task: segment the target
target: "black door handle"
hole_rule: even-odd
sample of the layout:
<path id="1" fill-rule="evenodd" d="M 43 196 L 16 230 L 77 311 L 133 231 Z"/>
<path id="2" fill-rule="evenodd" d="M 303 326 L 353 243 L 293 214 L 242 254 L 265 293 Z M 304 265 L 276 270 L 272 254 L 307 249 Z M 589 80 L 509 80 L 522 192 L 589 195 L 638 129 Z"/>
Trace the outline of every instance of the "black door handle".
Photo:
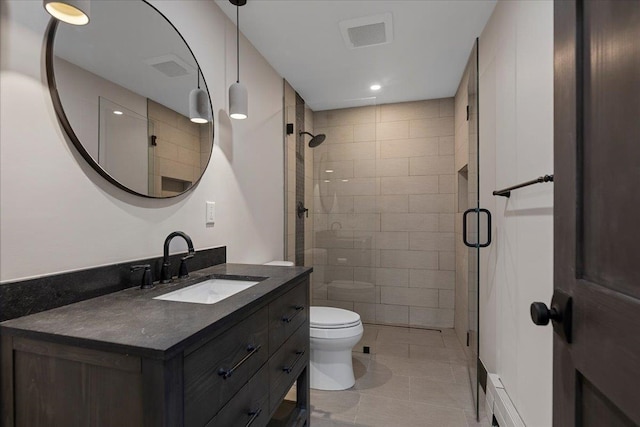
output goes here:
<path id="1" fill-rule="evenodd" d="M 491 220 L 492 218 L 491 213 L 489 210 L 482 208 L 472 208 L 466 210 L 463 214 L 463 241 L 466 246 L 474 248 L 481 248 L 488 247 L 491 243 Z M 469 213 L 477 213 L 478 215 L 481 213 L 486 213 L 488 218 L 487 223 L 487 241 L 484 243 L 470 243 L 467 239 L 467 217 Z M 479 229 L 478 231 L 478 237 L 479 235 Z"/>
<path id="2" fill-rule="evenodd" d="M 539 325 L 547 325 L 551 319 L 558 322 L 562 322 L 562 313 L 559 312 L 557 308 L 552 306 L 550 310 L 545 303 L 541 302 L 533 302 L 530 307 L 530 312 L 531 318 L 534 324 Z"/>
<path id="3" fill-rule="evenodd" d="M 297 207 L 297 214 L 298 218 L 302 218 L 304 214 L 308 219 L 308 213 L 309 209 L 304 207 L 304 205 L 302 202 L 298 202 Z"/>
<path id="4" fill-rule="evenodd" d="M 533 302 L 530 307 L 530 315 L 534 324 L 539 325 L 547 325 L 551 321 L 553 325 L 554 331 L 564 338 L 567 343 L 571 343 L 572 319 L 572 298 L 562 290 L 555 289 L 550 308 L 543 302 Z"/>

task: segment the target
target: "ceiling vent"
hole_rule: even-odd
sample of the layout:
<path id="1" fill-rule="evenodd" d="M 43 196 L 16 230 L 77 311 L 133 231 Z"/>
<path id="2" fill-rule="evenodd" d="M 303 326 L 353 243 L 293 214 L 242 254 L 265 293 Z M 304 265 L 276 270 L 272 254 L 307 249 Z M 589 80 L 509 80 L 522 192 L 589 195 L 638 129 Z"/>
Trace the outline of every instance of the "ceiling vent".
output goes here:
<path id="1" fill-rule="evenodd" d="M 389 43 L 393 41 L 392 20 L 392 13 L 386 13 L 384 14 L 371 16 L 342 21 L 339 24 L 343 39 L 346 45 L 350 49 L 380 45 Z"/>
<path id="2" fill-rule="evenodd" d="M 191 66 L 177 56 L 172 54 L 150 58 L 144 61 L 144 62 L 163 74 L 168 77 L 178 77 L 190 74 L 195 74 L 195 68 Z"/>

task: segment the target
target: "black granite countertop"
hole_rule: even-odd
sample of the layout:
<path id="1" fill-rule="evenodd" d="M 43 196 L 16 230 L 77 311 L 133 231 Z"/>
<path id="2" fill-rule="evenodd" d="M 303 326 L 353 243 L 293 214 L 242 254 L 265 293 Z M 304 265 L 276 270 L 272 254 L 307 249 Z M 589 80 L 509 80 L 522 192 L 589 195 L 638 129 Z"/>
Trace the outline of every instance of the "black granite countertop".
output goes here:
<path id="1" fill-rule="evenodd" d="M 192 272 L 189 278 L 176 280 L 168 284 L 157 284 L 155 288 L 143 290 L 136 287 L 31 315 L 0 323 L 0 333 L 43 339 L 49 341 L 160 359 L 166 359 L 219 328 L 241 319 L 240 309 L 260 306 L 262 297 L 276 293 L 282 287 L 311 272 L 311 267 L 286 267 L 240 264 L 222 264 Z M 196 283 L 211 275 L 245 276 L 251 278 L 266 278 L 252 287 L 212 305 L 159 300 L 152 298 Z"/>

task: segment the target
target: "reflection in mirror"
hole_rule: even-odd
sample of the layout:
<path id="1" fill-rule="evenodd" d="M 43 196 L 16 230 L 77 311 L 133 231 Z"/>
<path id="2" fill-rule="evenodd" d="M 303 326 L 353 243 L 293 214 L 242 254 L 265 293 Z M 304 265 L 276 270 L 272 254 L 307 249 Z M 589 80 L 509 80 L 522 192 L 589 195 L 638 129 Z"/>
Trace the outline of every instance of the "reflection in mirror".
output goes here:
<path id="1" fill-rule="evenodd" d="M 97 1 L 92 4 L 91 22 L 83 28 L 52 22 L 47 48 L 47 71 L 53 99 L 59 119 L 73 142 L 87 161 L 108 180 L 129 192 L 149 197 L 171 197 L 187 191 L 200 179 L 209 162 L 213 141 L 213 122 L 208 91 L 196 59 L 182 37 L 164 16 L 145 1 Z M 190 94 L 199 87 L 203 91 L 198 105 L 203 124 L 190 120 Z"/>

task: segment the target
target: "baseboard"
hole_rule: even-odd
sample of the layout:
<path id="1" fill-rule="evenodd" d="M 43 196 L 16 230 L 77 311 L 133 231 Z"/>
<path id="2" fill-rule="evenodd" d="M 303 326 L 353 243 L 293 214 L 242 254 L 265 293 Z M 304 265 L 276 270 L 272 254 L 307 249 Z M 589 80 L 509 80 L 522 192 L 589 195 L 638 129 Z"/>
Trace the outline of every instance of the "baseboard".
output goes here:
<path id="1" fill-rule="evenodd" d="M 490 420 L 493 416 L 497 421 L 500 427 L 525 427 L 525 423 L 520 416 L 508 395 L 498 375 L 494 374 L 488 374 L 486 390 L 486 398 L 485 402 L 487 415 Z"/>

